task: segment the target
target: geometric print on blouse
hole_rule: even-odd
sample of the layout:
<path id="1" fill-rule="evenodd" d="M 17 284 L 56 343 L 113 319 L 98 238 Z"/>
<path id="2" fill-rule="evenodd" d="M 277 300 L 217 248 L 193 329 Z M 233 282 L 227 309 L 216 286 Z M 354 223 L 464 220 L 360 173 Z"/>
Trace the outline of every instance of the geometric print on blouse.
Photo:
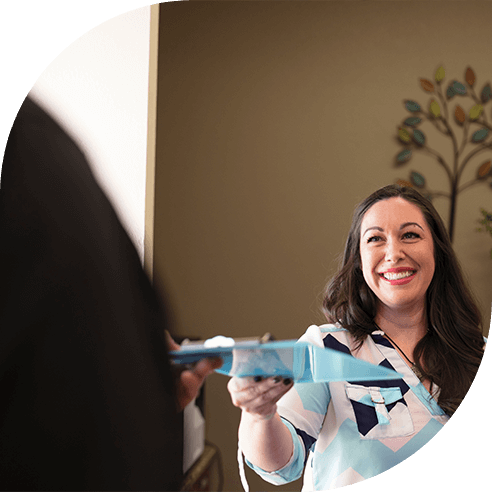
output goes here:
<path id="1" fill-rule="evenodd" d="M 363 439 L 378 439 L 382 437 L 394 437 L 395 431 L 400 435 L 408 435 L 414 432 L 404 395 L 409 391 L 409 386 L 401 379 L 394 380 L 370 381 L 355 381 L 347 382 L 345 389 L 346 394 L 350 401 L 356 417 L 358 429 Z M 351 355 L 350 349 L 341 343 L 332 335 L 328 334 L 323 341 L 325 347 L 343 352 Z M 387 359 L 382 359 L 378 365 L 395 370 Z M 385 343 L 387 339 L 373 337 L 373 340 Z M 390 427 L 390 423 L 395 424 Z"/>
<path id="2" fill-rule="evenodd" d="M 355 380 L 325 383 L 298 383 L 278 401 L 278 412 L 292 436 L 295 453 L 284 467 L 274 472 L 266 472 L 246 461 L 264 480 L 279 485 L 296 480 L 304 473 L 304 490 L 330 490 L 364 480 L 379 474 L 403 461 L 427 443 L 439 431 L 449 418 L 382 333 L 378 331 L 367 337 L 359 349 L 355 350 L 353 339 L 348 331 L 336 325 L 312 325 L 299 340 L 336 350 L 377 365 L 392 369 L 403 375 L 403 379 L 368 381 Z"/>

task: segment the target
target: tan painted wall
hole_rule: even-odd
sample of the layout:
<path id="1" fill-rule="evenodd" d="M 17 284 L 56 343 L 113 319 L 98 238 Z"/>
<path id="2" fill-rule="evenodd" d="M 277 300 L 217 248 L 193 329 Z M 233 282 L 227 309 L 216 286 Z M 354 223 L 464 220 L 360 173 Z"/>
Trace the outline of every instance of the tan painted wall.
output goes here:
<path id="1" fill-rule="evenodd" d="M 417 157 L 402 170 L 391 165 L 400 147 L 394 137 L 398 125 L 407 115 L 401 101 L 408 98 L 427 104 L 428 97 L 419 86 L 419 77 L 432 78 L 437 67 L 443 63 L 449 78 L 463 79 L 467 65 L 475 68 L 479 90 L 492 76 L 489 50 L 492 3 L 486 2 L 210 2 L 168 3 L 161 5 L 158 97 L 154 271 L 166 285 L 177 334 L 205 338 L 220 334 L 232 336 L 260 335 L 269 330 L 279 338 L 297 338 L 309 324 L 322 322 L 318 302 L 325 282 L 336 269 L 355 204 L 375 189 L 407 175 L 411 168 L 424 173 L 433 188 L 445 187 L 445 173 L 429 158 Z M 492 189 L 477 185 L 459 198 L 455 247 L 482 306 L 485 323 L 489 325 L 492 294 L 492 261 L 488 256 L 492 240 L 474 231 L 481 205 L 492 209 Z M 221 447 L 226 473 L 225 490 L 241 490 L 236 465 L 236 436 L 239 413 L 230 403 L 224 376 L 214 375 L 207 381 L 207 438 Z M 252 490 L 273 490 L 273 486 L 258 481 L 248 472 Z M 434 203 L 446 219 L 449 205 L 443 198 Z M 444 140 L 436 146 L 446 153 L 448 144 Z M 297 484 L 275 490 L 295 490 L 301 487 Z"/>

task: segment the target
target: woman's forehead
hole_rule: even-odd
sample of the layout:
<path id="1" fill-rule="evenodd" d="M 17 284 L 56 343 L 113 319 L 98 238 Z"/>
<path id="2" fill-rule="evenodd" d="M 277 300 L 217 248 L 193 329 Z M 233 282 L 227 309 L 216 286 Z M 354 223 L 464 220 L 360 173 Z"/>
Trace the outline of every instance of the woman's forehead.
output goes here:
<path id="1" fill-rule="evenodd" d="M 378 201 L 367 210 L 362 220 L 361 227 L 361 234 L 368 227 L 374 226 L 383 227 L 399 227 L 404 224 L 411 223 L 415 223 L 419 225 L 423 228 L 427 226 L 426 221 L 422 212 L 418 206 L 400 197 L 394 197 L 387 199 Z"/>

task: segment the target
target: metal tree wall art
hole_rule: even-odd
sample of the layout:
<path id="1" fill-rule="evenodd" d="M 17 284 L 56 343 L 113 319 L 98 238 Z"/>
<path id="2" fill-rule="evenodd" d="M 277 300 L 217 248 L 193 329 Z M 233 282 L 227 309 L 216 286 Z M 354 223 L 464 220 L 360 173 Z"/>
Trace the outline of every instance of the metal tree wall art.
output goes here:
<path id="1" fill-rule="evenodd" d="M 398 128 L 398 139 L 403 148 L 396 157 L 396 165 L 400 166 L 409 162 L 415 152 L 420 152 L 431 156 L 445 171 L 449 184 L 448 191 L 434 191 L 427 188 L 425 177 L 419 172 L 411 171 L 408 180 L 397 180 L 402 184 L 420 189 L 421 193 L 431 199 L 440 196 L 450 198 L 450 207 L 448 229 L 451 240 L 453 240 L 457 198 L 462 191 L 480 183 L 488 183 L 492 189 L 492 167 L 491 162 L 492 136 L 492 125 L 486 117 L 486 106 L 492 98 L 492 91 L 490 83 L 486 83 L 478 94 L 475 88 L 476 75 L 471 67 L 466 69 L 463 83 L 457 80 L 451 80 L 444 89 L 445 69 L 441 66 L 435 71 L 434 81 L 424 78 L 420 79 L 421 88 L 429 97 L 424 106 L 415 101 L 409 100 L 404 101 L 405 108 L 410 114 Z M 441 153 L 430 146 L 423 130 L 424 123 L 432 125 L 438 132 L 447 137 L 452 148 L 452 157 L 448 163 Z M 477 165 L 474 179 L 461 183 L 464 169 L 473 162 Z"/>

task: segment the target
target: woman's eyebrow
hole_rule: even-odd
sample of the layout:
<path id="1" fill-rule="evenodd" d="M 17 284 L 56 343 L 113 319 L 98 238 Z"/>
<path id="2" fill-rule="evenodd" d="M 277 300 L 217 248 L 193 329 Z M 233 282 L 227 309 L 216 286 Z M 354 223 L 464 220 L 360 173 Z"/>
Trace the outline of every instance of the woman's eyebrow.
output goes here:
<path id="1" fill-rule="evenodd" d="M 423 230 L 423 229 L 418 223 L 414 222 L 405 222 L 407 223 L 403 223 L 400 227 L 400 230 L 404 229 L 405 227 L 412 226 L 416 226 Z M 366 229 L 363 234 L 364 236 L 368 231 L 373 230 L 377 230 L 381 232 L 384 232 L 384 229 L 378 226 L 373 226 Z"/>
<path id="2" fill-rule="evenodd" d="M 382 232 L 384 231 L 383 228 L 377 226 L 374 226 L 370 227 L 364 231 L 363 235 L 365 235 L 368 231 L 373 230 L 377 230 Z"/>
<path id="3" fill-rule="evenodd" d="M 405 227 L 414 225 L 418 227 L 422 230 L 424 229 L 417 223 L 415 222 L 406 222 L 400 226 L 400 230 L 405 228 Z"/>

